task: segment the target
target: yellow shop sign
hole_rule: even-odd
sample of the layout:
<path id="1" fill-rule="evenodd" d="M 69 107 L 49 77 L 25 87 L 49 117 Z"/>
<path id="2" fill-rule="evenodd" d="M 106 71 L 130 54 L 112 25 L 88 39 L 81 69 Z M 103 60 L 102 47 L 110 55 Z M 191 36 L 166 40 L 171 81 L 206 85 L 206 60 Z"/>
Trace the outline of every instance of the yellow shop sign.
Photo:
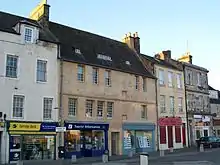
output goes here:
<path id="1" fill-rule="evenodd" d="M 10 131 L 40 131 L 41 125 L 41 123 L 28 123 L 14 122 L 10 122 L 9 132 Z"/>

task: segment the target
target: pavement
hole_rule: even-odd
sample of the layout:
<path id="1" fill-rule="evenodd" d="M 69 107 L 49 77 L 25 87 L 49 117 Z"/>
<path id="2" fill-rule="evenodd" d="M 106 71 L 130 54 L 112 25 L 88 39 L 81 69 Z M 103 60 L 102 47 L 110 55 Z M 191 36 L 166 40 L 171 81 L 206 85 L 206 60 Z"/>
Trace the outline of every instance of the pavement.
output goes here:
<path id="1" fill-rule="evenodd" d="M 153 152 L 149 153 L 149 165 L 184 165 L 187 163 L 187 165 L 195 165 L 197 164 L 202 165 L 210 165 L 210 163 L 208 164 L 207 163 L 207 161 L 210 161 L 214 163 L 220 164 L 220 155 L 219 157 L 220 148 L 214 149 L 209 149 L 204 151 L 206 152 L 198 152 L 196 148 L 183 148 L 185 149 L 174 150 L 174 152 L 170 153 L 169 151 L 165 151 L 165 155 L 164 157 L 160 157 L 159 152 Z M 134 155 L 133 157 L 123 156 L 112 156 L 109 158 L 109 162 L 104 164 L 105 165 L 139 165 L 139 155 Z M 24 165 L 46 165 L 50 164 L 55 165 L 69 165 L 71 164 L 70 160 L 36 160 L 34 161 L 24 161 Z M 101 157 L 93 157 L 91 158 L 85 158 L 77 159 L 77 162 L 73 164 L 90 165 L 103 165 Z M 194 161 L 196 161 L 201 161 L 198 163 Z M 216 164 L 211 164 L 211 165 L 215 165 Z"/>

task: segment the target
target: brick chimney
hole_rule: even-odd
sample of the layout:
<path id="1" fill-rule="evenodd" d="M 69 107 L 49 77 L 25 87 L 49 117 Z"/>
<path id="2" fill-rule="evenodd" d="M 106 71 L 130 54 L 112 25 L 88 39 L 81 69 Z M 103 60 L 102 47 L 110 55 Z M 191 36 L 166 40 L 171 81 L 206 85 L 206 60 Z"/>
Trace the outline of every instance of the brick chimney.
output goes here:
<path id="1" fill-rule="evenodd" d="M 133 35 L 129 32 L 130 33 L 126 34 L 122 41 L 127 44 L 130 48 L 134 50 L 139 54 L 140 54 L 140 39 L 138 35 L 138 32 L 135 32 Z"/>
<path id="2" fill-rule="evenodd" d="M 192 64 L 192 55 L 190 55 L 190 52 L 187 52 L 187 53 L 183 55 L 183 56 L 178 59 L 178 61 L 183 62 L 189 63 Z"/>
<path id="3" fill-rule="evenodd" d="M 168 61 L 169 60 L 171 59 L 171 50 L 165 50 L 167 51 L 162 51 L 162 52 L 155 55 L 155 58 Z"/>
<path id="4" fill-rule="evenodd" d="M 49 12 L 50 7 L 51 6 L 47 4 L 47 0 L 42 0 L 40 4 L 35 8 L 33 10 L 30 15 L 30 19 L 32 19 L 38 21 L 44 28 L 48 28 L 49 26 L 49 18 L 50 10 Z"/>

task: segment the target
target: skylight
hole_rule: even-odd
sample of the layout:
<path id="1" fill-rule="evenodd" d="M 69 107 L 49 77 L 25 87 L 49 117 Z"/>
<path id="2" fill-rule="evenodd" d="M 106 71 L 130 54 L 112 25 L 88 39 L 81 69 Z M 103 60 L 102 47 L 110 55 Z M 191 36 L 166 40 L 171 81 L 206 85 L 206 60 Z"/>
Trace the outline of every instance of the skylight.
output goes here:
<path id="1" fill-rule="evenodd" d="M 128 65 L 131 65 L 130 61 L 126 61 L 124 62 Z"/>
<path id="2" fill-rule="evenodd" d="M 81 54 L 81 53 L 80 49 L 75 48 L 75 53 L 77 54 Z"/>
<path id="3" fill-rule="evenodd" d="M 110 56 L 103 55 L 101 54 L 97 54 L 97 58 L 103 60 L 108 61 L 112 61 L 112 60 Z"/>

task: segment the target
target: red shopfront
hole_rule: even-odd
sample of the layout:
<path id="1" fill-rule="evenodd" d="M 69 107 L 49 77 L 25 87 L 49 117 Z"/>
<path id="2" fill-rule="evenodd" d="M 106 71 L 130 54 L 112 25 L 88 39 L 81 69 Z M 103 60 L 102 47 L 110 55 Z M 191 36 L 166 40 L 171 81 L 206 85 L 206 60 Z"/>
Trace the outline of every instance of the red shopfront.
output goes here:
<path id="1" fill-rule="evenodd" d="M 180 117 L 161 117 L 158 122 L 160 135 L 160 145 L 164 145 L 163 146 L 162 148 L 166 149 L 171 148 L 183 148 L 180 146 L 185 146 L 186 144 L 186 127 L 184 123 L 182 123 L 182 121 Z M 178 145 L 178 144 L 182 144 L 183 145 Z"/>

